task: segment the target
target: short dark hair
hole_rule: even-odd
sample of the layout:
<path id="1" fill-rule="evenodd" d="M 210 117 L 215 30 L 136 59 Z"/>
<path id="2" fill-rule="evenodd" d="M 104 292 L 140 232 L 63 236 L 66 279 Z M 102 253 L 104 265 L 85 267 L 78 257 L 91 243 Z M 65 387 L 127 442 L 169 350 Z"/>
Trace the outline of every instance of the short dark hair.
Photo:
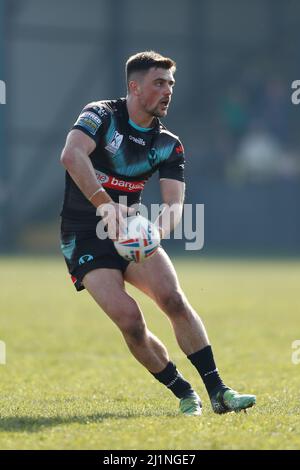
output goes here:
<path id="1" fill-rule="evenodd" d="M 165 57 L 158 53 L 154 51 L 144 51 L 131 56 L 126 63 L 126 80 L 128 85 L 132 73 L 137 72 L 144 72 L 148 71 L 152 67 L 158 68 L 171 69 L 174 73 L 176 70 L 176 63 L 172 59 Z"/>

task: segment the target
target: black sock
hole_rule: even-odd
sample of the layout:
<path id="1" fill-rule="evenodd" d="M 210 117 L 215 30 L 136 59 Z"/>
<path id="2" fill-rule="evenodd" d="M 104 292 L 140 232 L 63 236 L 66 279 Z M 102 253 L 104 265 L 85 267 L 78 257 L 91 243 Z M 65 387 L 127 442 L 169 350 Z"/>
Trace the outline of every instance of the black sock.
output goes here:
<path id="1" fill-rule="evenodd" d="M 203 381 L 209 395 L 217 388 L 226 388 L 220 376 L 214 360 L 212 349 L 210 344 L 202 349 L 188 356 L 188 358 L 197 369 Z"/>
<path id="2" fill-rule="evenodd" d="M 171 390 L 176 397 L 181 398 L 187 395 L 193 391 L 191 386 L 183 377 L 178 371 L 175 365 L 170 361 L 165 368 L 161 372 L 157 373 L 151 373 L 160 383 L 164 384 L 167 388 Z"/>

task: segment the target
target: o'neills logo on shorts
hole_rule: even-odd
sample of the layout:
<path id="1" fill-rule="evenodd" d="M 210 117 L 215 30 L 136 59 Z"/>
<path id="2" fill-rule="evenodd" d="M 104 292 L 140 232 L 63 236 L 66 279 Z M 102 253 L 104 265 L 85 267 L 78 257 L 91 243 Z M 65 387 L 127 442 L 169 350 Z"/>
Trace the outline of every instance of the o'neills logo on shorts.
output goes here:
<path id="1" fill-rule="evenodd" d="M 98 180 L 102 185 L 104 187 L 122 191 L 131 192 L 137 192 L 143 190 L 143 189 L 145 185 L 145 181 L 144 180 L 140 181 L 126 181 L 118 178 L 114 176 L 109 176 L 104 173 L 97 170 L 95 170 L 96 175 Z"/>

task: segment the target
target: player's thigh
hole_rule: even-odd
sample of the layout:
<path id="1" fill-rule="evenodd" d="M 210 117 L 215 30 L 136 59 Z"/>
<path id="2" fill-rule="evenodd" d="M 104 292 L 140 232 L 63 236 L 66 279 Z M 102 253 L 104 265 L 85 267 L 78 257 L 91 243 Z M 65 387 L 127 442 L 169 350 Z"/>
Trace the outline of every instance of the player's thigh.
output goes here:
<path id="1" fill-rule="evenodd" d="M 90 271 L 83 278 L 82 282 L 85 288 L 104 311 L 120 328 L 125 327 L 141 319 L 141 314 L 135 301 L 129 296 L 125 290 L 124 280 L 121 270 L 101 268 Z"/>
<path id="2" fill-rule="evenodd" d="M 148 295 L 160 305 L 164 304 L 174 293 L 180 292 L 180 288 L 178 278 L 174 267 L 167 253 L 160 247 L 156 254 L 142 263 L 130 263 L 125 272 L 124 276 L 125 280 L 139 289 Z"/>

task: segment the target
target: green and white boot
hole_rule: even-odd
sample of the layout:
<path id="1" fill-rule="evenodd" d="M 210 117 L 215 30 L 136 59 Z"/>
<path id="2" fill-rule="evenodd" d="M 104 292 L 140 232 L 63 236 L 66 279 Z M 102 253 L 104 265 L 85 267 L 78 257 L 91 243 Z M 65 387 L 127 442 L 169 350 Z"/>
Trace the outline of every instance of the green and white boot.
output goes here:
<path id="1" fill-rule="evenodd" d="M 198 396 L 196 392 L 192 391 L 187 396 L 180 399 L 179 408 L 180 412 L 185 415 L 190 416 L 200 416 L 202 413 L 202 405 L 200 397 Z"/>
<path id="2" fill-rule="evenodd" d="M 214 412 L 218 414 L 221 414 L 234 411 L 234 412 L 238 412 L 244 410 L 253 406 L 256 402 L 256 396 L 247 394 L 241 394 L 229 388 L 223 388 L 216 391 L 210 398 L 212 407 Z"/>

